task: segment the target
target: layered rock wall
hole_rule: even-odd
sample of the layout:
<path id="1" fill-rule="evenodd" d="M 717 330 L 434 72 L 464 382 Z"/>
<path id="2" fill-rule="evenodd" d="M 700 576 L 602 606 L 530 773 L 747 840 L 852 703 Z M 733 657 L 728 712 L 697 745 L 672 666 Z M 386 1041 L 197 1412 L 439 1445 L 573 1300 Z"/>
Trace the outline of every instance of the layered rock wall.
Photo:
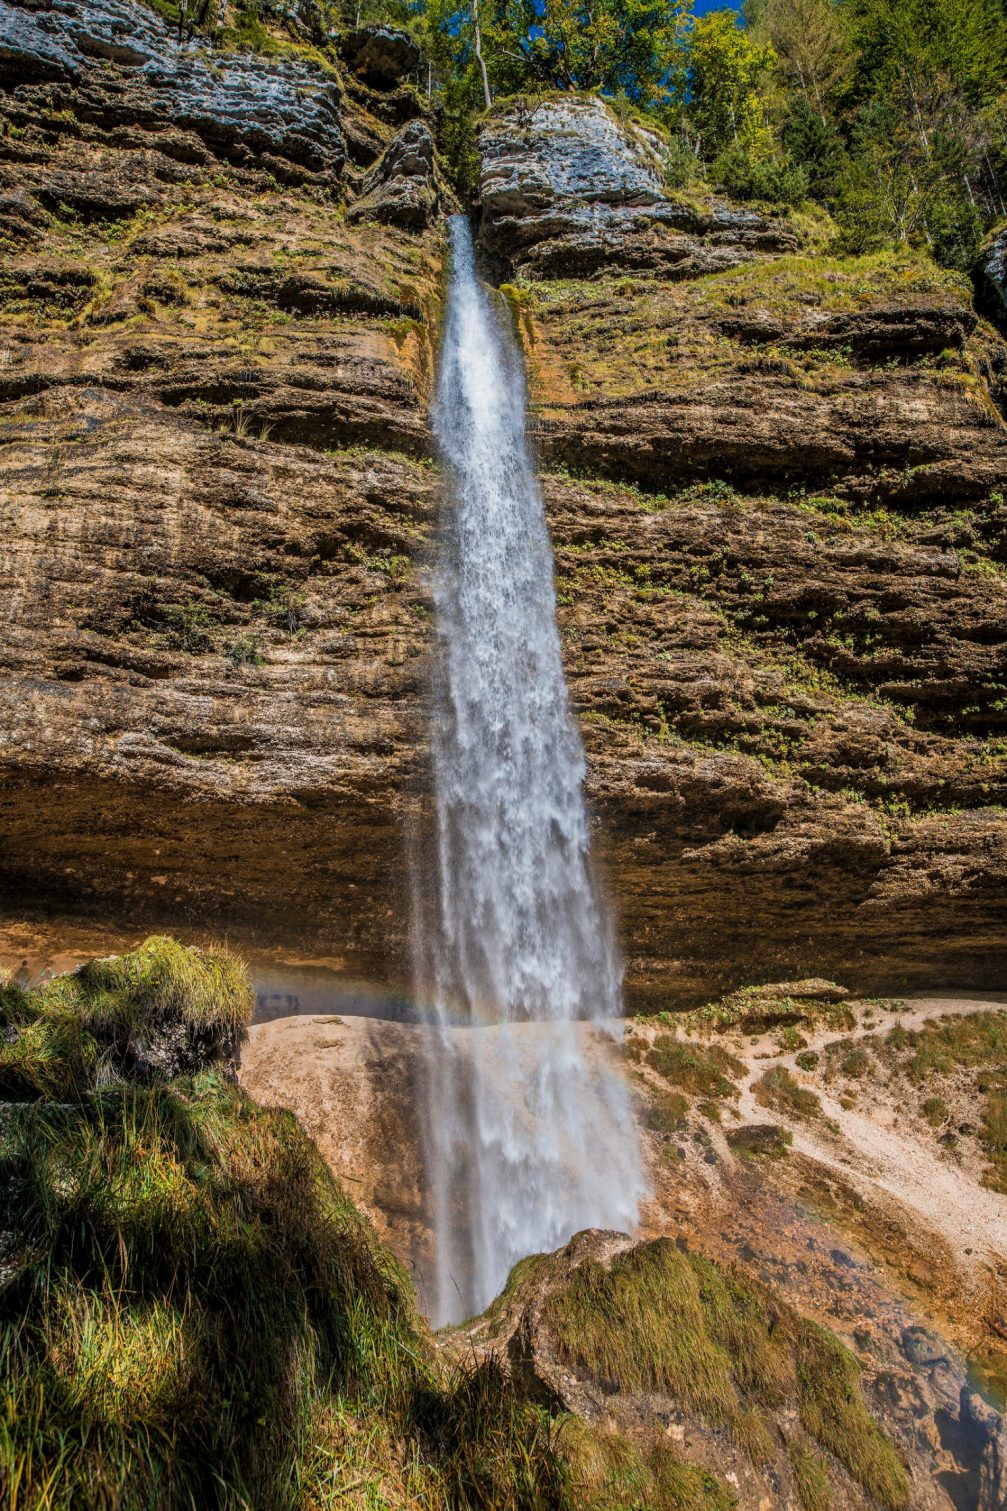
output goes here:
<path id="1" fill-rule="evenodd" d="M 342 51 L 207 60 L 139 6 L 3 6 L 4 131 L 0 138 L 0 214 L 8 252 L 0 277 L 0 776 L 0 870 L 8 906 L 27 900 L 257 931 L 396 986 L 407 986 L 405 852 L 423 812 L 431 618 L 426 584 L 439 492 L 427 421 L 442 276 L 441 212 L 451 204 L 419 97 L 390 69 L 396 46 L 345 39 Z M 569 681 L 586 739 L 598 851 L 619 919 L 632 1003 L 655 1008 L 707 997 L 741 981 L 821 972 L 863 986 L 1000 981 L 1004 962 L 1007 717 L 1005 431 L 997 400 L 1005 346 L 972 307 L 970 290 L 912 253 L 845 260 L 823 252 L 821 224 L 667 187 L 659 135 L 619 123 L 598 100 L 502 106 L 485 123 L 480 237 L 526 347 L 533 422 L 543 458 Z"/>

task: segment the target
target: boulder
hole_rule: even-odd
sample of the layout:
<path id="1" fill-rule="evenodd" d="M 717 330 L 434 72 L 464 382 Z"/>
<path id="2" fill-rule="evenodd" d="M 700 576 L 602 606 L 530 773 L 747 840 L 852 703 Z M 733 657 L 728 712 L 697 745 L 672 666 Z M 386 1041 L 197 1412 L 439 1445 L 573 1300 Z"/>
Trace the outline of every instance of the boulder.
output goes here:
<path id="1" fill-rule="evenodd" d="M 381 159 L 364 180 L 360 197 L 348 212 L 348 220 L 370 220 L 417 230 L 426 229 L 437 213 L 443 198 L 437 180 L 434 143 L 429 129 L 424 122 L 416 120 L 409 123 L 392 141 Z"/>
<path id="2" fill-rule="evenodd" d="M 343 34 L 338 43 L 340 55 L 354 74 L 371 88 L 382 89 L 394 88 L 418 67 L 421 52 L 415 41 L 405 31 L 382 25 L 359 26 Z"/>

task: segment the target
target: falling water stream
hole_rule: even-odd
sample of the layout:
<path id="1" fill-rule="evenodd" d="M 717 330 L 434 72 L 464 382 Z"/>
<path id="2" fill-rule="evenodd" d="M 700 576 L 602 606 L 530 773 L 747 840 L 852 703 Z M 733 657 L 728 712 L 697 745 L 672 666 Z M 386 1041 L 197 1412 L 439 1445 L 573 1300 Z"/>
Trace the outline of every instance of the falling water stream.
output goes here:
<path id="1" fill-rule="evenodd" d="M 591 1051 L 586 1019 L 619 1033 L 621 976 L 610 924 L 593 878 L 583 788 L 586 762 L 570 711 L 556 623 L 552 556 L 542 497 L 526 439 L 524 375 L 518 349 L 494 297 L 478 281 L 468 222 L 459 216 L 451 220 L 451 271 L 434 419 L 435 436 L 448 474 L 442 553 L 434 590 L 439 655 L 432 739 L 435 834 L 423 925 L 416 930 L 418 987 L 432 1005 L 438 1029 L 427 1094 L 427 1151 L 436 1253 L 431 1311 L 439 1324 L 480 1310 L 497 1294 L 518 1258 L 557 1246 L 585 1226 L 633 1227 L 644 1187 L 626 1087 L 605 1056 Z"/>

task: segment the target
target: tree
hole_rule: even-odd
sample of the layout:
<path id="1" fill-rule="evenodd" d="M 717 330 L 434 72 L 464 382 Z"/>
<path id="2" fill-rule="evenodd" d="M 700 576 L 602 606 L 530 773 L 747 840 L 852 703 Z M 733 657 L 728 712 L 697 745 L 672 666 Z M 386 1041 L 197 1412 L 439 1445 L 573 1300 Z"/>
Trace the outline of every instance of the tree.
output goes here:
<path id="1" fill-rule="evenodd" d="M 728 146 L 745 148 L 753 156 L 767 155 L 773 144 L 759 90 L 776 55 L 768 44 L 754 42 L 731 11 L 715 11 L 694 21 L 689 42 L 689 117 L 698 135 L 703 156 L 710 160 Z"/>
<path id="2" fill-rule="evenodd" d="M 814 108 L 823 123 L 827 121 L 827 105 L 837 90 L 850 76 L 854 61 L 848 32 L 833 0 L 751 0 L 745 12 L 753 42 L 771 45 L 780 70 L 787 82 L 798 86 L 808 104 Z"/>
<path id="3" fill-rule="evenodd" d="M 644 107 L 659 107 L 684 89 L 684 40 L 693 0 L 573 0 L 540 0 L 540 14 L 536 14 L 525 41 L 531 75 L 541 82 L 562 89 L 600 90 L 608 94 L 620 93 Z"/>
<path id="4" fill-rule="evenodd" d="M 832 120 L 817 111 L 802 93 L 789 101 L 785 120 L 780 133 L 781 143 L 793 162 L 805 170 L 811 195 L 826 202 L 833 199 L 846 163 L 846 155 L 841 137 Z"/>

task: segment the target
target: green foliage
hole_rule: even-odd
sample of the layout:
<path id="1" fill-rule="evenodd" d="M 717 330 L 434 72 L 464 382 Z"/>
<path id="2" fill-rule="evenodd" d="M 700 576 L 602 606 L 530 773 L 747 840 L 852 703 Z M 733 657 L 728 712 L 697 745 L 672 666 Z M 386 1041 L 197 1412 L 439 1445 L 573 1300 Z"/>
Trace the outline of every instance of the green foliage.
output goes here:
<path id="1" fill-rule="evenodd" d="M 732 11 L 713 11 L 693 22 L 689 48 L 689 117 L 707 161 L 730 147 L 742 149 L 757 159 L 772 145 L 760 90 L 775 56 L 769 44 L 754 44 L 748 32 L 739 27 Z"/>
<path id="2" fill-rule="evenodd" d="M 527 46 L 531 76 L 553 87 L 571 89 L 597 89 L 609 94 L 619 91 L 640 104 L 661 104 L 672 87 L 684 88 L 682 36 L 690 0 L 570 0 L 543 0 L 542 9 L 532 8 L 533 33 Z"/>
<path id="3" fill-rule="evenodd" d="M 735 1092 L 734 1080 L 744 1073 L 743 1063 L 718 1045 L 705 1046 L 701 1049 L 688 1041 L 667 1034 L 658 1036 L 647 1056 L 647 1063 L 662 1077 L 688 1094 L 705 1097 L 722 1097 Z"/>
<path id="4" fill-rule="evenodd" d="M 801 1087 L 785 1067 L 775 1066 L 768 1069 L 752 1088 L 757 1103 L 798 1118 L 814 1117 L 820 1113 L 820 1101 L 814 1093 Z"/>
<path id="5" fill-rule="evenodd" d="M 247 980 L 235 960 L 154 938 L 133 954 L 92 963 L 34 993 L 0 983 L 4 1089 L 8 1102 L 0 1127 L 0 1226 L 5 1250 L 0 1280 L 0 1477 L 5 1503 L 29 1511 L 167 1511 L 191 1506 L 280 1511 L 360 1505 L 411 1505 L 419 1511 L 572 1511 L 563 1461 L 553 1446 L 553 1422 L 492 1364 L 444 1372 L 437 1367 L 406 1276 L 349 1201 L 290 1112 L 261 1109 L 211 1059 L 194 1075 L 138 1081 L 112 1055 L 117 1042 L 155 1020 L 182 1033 L 244 1023 L 249 1007 Z"/>
<path id="6" fill-rule="evenodd" d="M 818 200 L 832 201 L 845 165 L 846 155 L 838 128 L 811 107 L 807 99 L 800 93 L 790 104 L 788 114 L 780 132 L 781 142 L 792 163 L 804 171 L 808 191 Z"/>
<path id="7" fill-rule="evenodd" d="M 809 177 L 805 168 L 791 161 L 774 158 L 759 159 L 742 145 L 732 145 L 718 156 L 710 168 L 713 180 L 735 197 L 744 200 L 758 200 L 785 206 L 793 206 L 801 203 L 807 198 L 809 190 Z"/>

